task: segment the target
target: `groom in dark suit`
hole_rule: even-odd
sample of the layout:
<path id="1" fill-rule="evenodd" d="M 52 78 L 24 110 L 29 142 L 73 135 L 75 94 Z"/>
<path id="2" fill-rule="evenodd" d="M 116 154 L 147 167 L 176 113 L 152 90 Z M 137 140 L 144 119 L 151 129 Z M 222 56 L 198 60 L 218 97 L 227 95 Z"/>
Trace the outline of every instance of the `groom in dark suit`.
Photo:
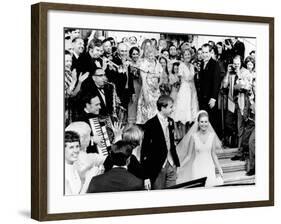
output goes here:
<path id="1" fill-rule="evenodd" d="M 176 147 L 174 141 L 174 121 L 169 117 L 173 111 L 173 99 L 169 96 L 163 95 L 158 98 L 157 104 L 157 108 L 159 112 L 154 117 L 147 121 L 144 127 L 144 137 L 142 145 L 141 154 L 141 162 L 144 168 L 145 182 L 145 187 L 155 189 L 161 189 L 172 186 L 176 184 L 177 173 L 177 169 L 180 165 L 178 156 L 176 151 Z"/>
<path id="2" fill-rule="evenodd" d="M 202 52 L 203 62 L 201 65 L 199 76 L 199 84 L 200 90 L 198 94 L 199 106 L 200 110 L 205 110 L 208 112 L 210 121 L 218 136 L 220 136 L 220 131 L 219 127 L 220 127 L 219 123 L 220 119 L 218 119 L 218 95 L 220 88 L 221 83 L 220 68 L 218 62 L 213 59 L 210 52 L 211 48 L 209 44 L 204 44 L 202 47 Z"/>

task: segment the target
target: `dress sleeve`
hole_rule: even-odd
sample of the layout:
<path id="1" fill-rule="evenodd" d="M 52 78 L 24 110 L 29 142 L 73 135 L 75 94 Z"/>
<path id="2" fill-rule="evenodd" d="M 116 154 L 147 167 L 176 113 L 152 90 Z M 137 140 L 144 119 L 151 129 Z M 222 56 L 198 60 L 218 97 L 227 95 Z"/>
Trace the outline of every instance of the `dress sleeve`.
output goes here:
<path id="1" fill-rule="evenodd" d="M 194 79 L 195 72 L 194 67 L 195 66 L 191 64 L 190 67 L 188 78 L 189 81 L 193 81 Z"/>

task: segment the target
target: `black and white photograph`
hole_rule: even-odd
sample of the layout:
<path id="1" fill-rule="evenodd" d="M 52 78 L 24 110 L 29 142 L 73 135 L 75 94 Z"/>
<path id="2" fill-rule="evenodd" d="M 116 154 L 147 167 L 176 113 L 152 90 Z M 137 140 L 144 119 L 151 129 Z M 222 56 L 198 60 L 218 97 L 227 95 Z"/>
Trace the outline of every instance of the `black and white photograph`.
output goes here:
<path id="1" fill-rule="evenodd" d="M 256 181 L 255 156 L 255 119 L 256 83 L 258 68 L 256 69 L 256 57 L 258 57 L 256 37 L 250 36 L 234 36 L 188 33 L 167 33 L 139 31 L 68 27 L 64 27 L 64 50 L 64 66 L 63 70 L 64 82 L 64 148 L 60 149 L 64 152 L 64 196 L 98 193 L 133 191 L 175 190 L 180 189 L 188 190 L 236 187 L 255 186 Z"/>

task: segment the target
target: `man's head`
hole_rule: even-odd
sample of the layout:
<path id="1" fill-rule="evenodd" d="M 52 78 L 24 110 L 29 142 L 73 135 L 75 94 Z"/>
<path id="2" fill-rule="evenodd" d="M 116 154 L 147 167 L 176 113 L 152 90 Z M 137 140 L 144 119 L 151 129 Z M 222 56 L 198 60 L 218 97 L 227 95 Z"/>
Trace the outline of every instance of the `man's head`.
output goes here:
<path id="1" fill-rule="evenodd" d="M 112 53 L 112 48 L 111 43 L 109 39 L 105 39 L 103 42 L 103 49 L 105 54 L 111 55 Z"/>
<path id="2" fill-rule="evenodd" d="M 233 45 L 237 42 L 238 38 L 239 37 L 232 37 L 230 38 Z"/>
<path id="3" fill-rule="evenodd" d="M 203 59 L 203 55 L 202 48 L 199 48 L 197 51 L 197 59 L 200 61 L 204 60 Z"/>
<path id="4" fill-rule="evenodd" d="M 74 38 L 72 41 L 73 50 L 77 55 L 81 55 L 79 54 L 83 53 L 84 49 L 84 40 L 82 38 L 78 37 Z"/>
<path id="5" fill-rule="evenodd" d="M 87 94 L 89 95 L 85 95 L 82 99 L 84 107 L 84 108 L 87 112 L 95 115 L 99 115 L 99 112 L 101 108 L 101 105 L 99 97 L 95 94 Z"/>
<path id="6" fill-rule="evenodd" d="M 70 29 L 70 33 L 71 39 L 74 39 L 80 37 L 80 30 L 78 29 Z"/>
<path id="7" fill-rule="evenodd" d="M 137 38 L 135 36 L 131 36 L 130 38 L 129 36 L 129 41 L 132 46 L 133 46 L 137 44 Z"/>
<path id="8" fill-rule="evenodd" d="M 125 128 L 122 135 L 122 140 L 127 142 L 135 146 L 141 145 L 143 138 L 144 133 L 142 129 L 138 126 L 137 125 L 133 125 Z"/>
<path id="9" fill-rule="evenodd" d="M 159 49 L 162 49 L 160 50 L 165 49 L 166 49 L 168 45 L 166 40 L 164 39 L 160 39 L 158 43 L 159 47 Z"/>
<path id="10" fill-rule="evenodd" d="M 209 44 L 204 44 L 202 47 L 202 57 L 204 62 L 210 61 L 209 60 L 211 57 L 211 52 L 210 54 L 211 48 Z"/>
<path id="11" fill-rule="evenodd" d="M 173 102 L 174 102 L 172 98 L 170 96 L 166 95 L 162 95 L 158 98 L 157 103 L 157 108 L 160 113 L 164 116 L 167 117 L 171 115 L 173 111 Z"/>
<path id="12" fill-rule="evenodd" d="M 174 57 L 173 58 L 177 56 L 177 50 L 176 46 L 172 45 L 169 47 L 169 53 L 170 57 Z"/>
<path id="13" fill-rule="evenodd" d="M 134 148 L 134 146 L 128 142 L 122 140 L 117 142 L 111 146 L 110 156 L 112 160 L 113 165 L 120 166 L 125 166 L 129 164 L 129 160 L 132 153 L 132 151 Z"/>
<path id="14" fill-rule="evenodd" d="M 123 43 L 119 43 L 118 48 L 118 53 L 121 58 L 127 58 L 128 56 L 128 48 L 127 44 Z"/>
<path id="15" fill-rule="evenodd" d="M 103 53 L 102 42 L 101 40 L 91 40 L 88 46 L 88 51 L 91 57 L 94 58 L 99 58 L 102 54 Z"/>
<path id="16" fill-rule="evenodd" d="M 240 55 L 236 55 L 233 59 L 233 65 L 236 72 L 239 71 L 242 65 L 241 55 L 240 57 Z"/>
<path id="17" fill-rule="evenodd" d="M 107 80 L 107 78 L 106 78 L 104 70 L 101 68 L 97 68 L 92 76 L 92 78 L 98 88 L 103 88 L 105 84 L 105 83 Z"/>
<path id="18" fill-rule="evenodd" d="M 116 47 L 116 42 L 114 38 L 112 37 L 108 37 L 107 40 L 109 40 L 111 42 L 111 46 L 114 47 Z"/>
<path id="19" fill-rule="evenodd" d="M 66 131 L 65 134 L 64 138 L 65 146 L 65 159 L 66 163 L 71 164 L 72 164 L 76 161 L 77 161 L 80 150 L 80 140 L 79 136 L 76 132 L 70 131 Z"/>

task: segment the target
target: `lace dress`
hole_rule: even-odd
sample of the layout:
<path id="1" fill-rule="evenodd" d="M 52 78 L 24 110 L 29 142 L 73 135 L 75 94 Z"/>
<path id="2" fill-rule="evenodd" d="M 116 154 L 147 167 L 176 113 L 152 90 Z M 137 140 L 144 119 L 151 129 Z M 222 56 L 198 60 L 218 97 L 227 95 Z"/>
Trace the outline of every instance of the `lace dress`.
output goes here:
<path id="1" fill-rule="evenodd" d="M 175 122 L 179 121 L 184 124 L 187 122 L 193 122 L 199 109 L 198 103 L 197 94 L 194 82 L 194 66 L 190 64 L 189 68 L 188 66 L 187 66 L 183 63 L 181 63 L 179 67 L 179 77 L 181 77 L 181 83 L 175 102 L 175 108 L 174 112 L 172 116 Z"/>

